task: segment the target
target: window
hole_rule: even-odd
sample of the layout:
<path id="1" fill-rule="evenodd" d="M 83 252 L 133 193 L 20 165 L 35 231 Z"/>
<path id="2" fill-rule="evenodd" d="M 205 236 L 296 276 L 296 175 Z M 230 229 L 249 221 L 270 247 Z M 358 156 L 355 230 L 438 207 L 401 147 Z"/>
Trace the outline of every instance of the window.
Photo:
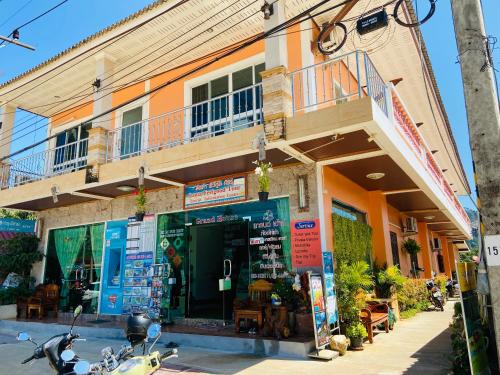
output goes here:
<path id="1" fill-rule="evenodd" d="M 393 264 L 400 268 L 400 264 L 399 249 L 397 235 L 395 232 L 390 231 L 390 235 L 391 247 Z"/>
<path id="2" fill-rule="evenodd" d="M 122 120 L 120 144 L 120 154 L 122 158 L 125 158 L 136 155 L 141 152 L 142 138 L 142 106 L 127 111 L 122 113 Z"/>
<path id="3" fill-rule="evenodd" d="M 90 123 L 86 123 L 57 134 L 56 139 L 56 148 L 54 152 L 53 171 L 58 172 L 69 170 L 76 170 L 85 167 L 86 163 L 86 158 L 88 150 L 88 146 L 87 142 L 80 142 L 88 139 L 89 134 L 89 130 L 93 125 Z"/>
<path id="4" fill-rule="evenodd" d="M 260 122 L 262 104 L 260 87 L 253 86 L 261 82 L 260 74 L 265 68 L 265 64 L 253 65 L 232 73 L 219 77 L 201 85 L 191 88 L 192 106 L 191 113 L 191 137 L 210 135 L 216 136 L 230 132 L 236 129 L 252 126 L 256 122 Z M 231 91 L 233 95 L 228 95 Z"/>
<path id="5" fill-rule="evenodd" d="M 366 214 L 354 208 L 339 201 L 334 200 L 332 203 L 332 212 L 338 215 L 353 221 L 358 221 L 363 223 L 367 222 L 366 218 Z"/>

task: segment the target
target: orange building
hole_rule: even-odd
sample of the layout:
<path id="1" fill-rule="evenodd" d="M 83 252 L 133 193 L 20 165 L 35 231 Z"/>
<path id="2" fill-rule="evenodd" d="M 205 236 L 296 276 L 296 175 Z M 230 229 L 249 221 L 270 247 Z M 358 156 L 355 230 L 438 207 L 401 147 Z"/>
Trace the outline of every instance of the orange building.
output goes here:
<path id="1" fill-rule="evenodd" d="M 48 137 L 43 147 L 18 153 L 9 148 L 0 149 L 2 160 L 0 207 L 36 211 L 43 229 L 41 245 L 47 257 L 33 269 L 38 281 L 60 283 L 66 309 L 76 302 L 73 281 L 85 281 L 96 294 L 86 303 L 87 312 L 120 313 L 130 305 L 146 303 L 144 297 L 128 294 L 127 287 L 147 289 L 128 262 L 137 251 L 152 252 L 152 263 L 166 265 L 175 283 L 168 304 L 187 317 L 219 316 L 213 310 L 219 298 L 217 280 L 224 277 L 228 263 L 233 264 L 233 297 L 244 296 L 252 279 L 277 279 L 301 270 L 322 270 L 322 252 L 335 252 L 334 214 L 370 226 L 372 231 L 370 258 L 378 264 L 398 265 L 404 275 L 430 278 L 433 273 L 452 276 L 457 246 L 470 237 L 470 221 L 456 197 L 470 192 L 427 54 L 420 53 L 417 30 L 392 24 L 372 33 L 375 40 L 391 37 L 391 43 L 377 43 L 350 37 L 340 51 L 327 57 L 318 51 L 317 40 L 322 23 L 348 18 L 349 31 L 363 10 L 362 3 L 324 11 L 325 7 L 307 11 L 316 1 L 275 2 L 269 19 L 264 19 L 260 2 L 242 1 L 232 3 L 197 0 L 188 3 L 159 1 L 86 39 L 49 60 L 0 86 L 3 115 L 2 140 L 9 143 L 15 108 L 27 109 L 49 119 Z M 260 200 L 254 161 L 263 156 L 273 165 L 268 200 Z M 148 215 L 135 236 L 127 219 L 137 212 L 135 191 L 145 185 Z M 306 251 L 296 245 L 300 223 L 318 223 L 320 231 L 308 233 L 312 245 Z M 413 258 L 401 248 L 405 238 L 415 238 L 423 250 Z M 289 27 L 275 28 L 287 22 Z M 374 7 L 384 2 L 372 1 Z"/>

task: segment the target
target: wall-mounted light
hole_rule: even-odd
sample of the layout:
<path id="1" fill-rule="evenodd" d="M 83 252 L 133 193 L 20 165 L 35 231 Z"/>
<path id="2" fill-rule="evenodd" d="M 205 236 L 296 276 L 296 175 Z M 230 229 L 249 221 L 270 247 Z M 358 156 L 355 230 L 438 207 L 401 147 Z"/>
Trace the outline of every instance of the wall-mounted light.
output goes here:
<path id="1" fill-rule="evenodd" d="M 298 176 L 297 182 L 298 192 L 298 205 L 300 210 L 307 210 L 309 207 L 309 196 L 308 192 L 307 175 L 300 175 L 302 176 Z"/>
<path id="2" fill-rule="evenodd" d="M 265 20 L 269 20 L 271 15 L 273 15 L 274 11 L 273 8 L 273 4 L 269 4 L 266 0 L 261 8 L 261 10 L 264 14 L 264 18 Z"/>

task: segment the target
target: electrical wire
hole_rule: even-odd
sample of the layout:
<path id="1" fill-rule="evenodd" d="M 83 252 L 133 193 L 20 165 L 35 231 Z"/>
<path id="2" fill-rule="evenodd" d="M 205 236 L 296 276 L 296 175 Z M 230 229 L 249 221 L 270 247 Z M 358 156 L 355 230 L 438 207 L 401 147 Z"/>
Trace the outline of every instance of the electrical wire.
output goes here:
<path id="1" fill-rule="evenodd" d="M 59 3 L 53 7 L 41 14 L 34 18 L 15 28 L 14 30 L 18 30 L 28 25 L 37 20 L 56 9 L 65 3 L 69 1 L 70 0 L 63 0 L 63 1 Z M 14 31 L 10 33 L 8 37 L 12 36 Z M 1 41 L 0 44 L 1 45 L 5 43 L 5 41 Z M 24 7 L 28 5 L 31 1 L 29 1 Z"/>
<path id="2" fill-rule="evenodd" d="M 134 97 L 95 116 L 94 116 L 85 122 L 91 122 L 98 118 L 111 113 L 144 97 L 162 89 L 178 81 L 211 65 L 220 60 L 246 48 L 251 45 L 259 41 L 264 39 L 268 36 L 301 22 L 303 18 L 308 19 L 312 18 L 311 12 L 317 9 L 331 0 L 324 0 L 304 11 L 266 32 L 260 34 L 248 41 L 219 56 L 184 73 L 144 93 Z M 12 154 L 2 158 L 0 161 L 4 160 L 44 143 L 56 136 L 54 135 L 43 140 L 35 144 L 17 151 Z M 331 10 L 347 4 L 354 0 L 346 0 L 331 7 Z M 229 28 L 235 27 L 234 25 Z M 278 0 L 273 1 L 277 2 Z"/>
<path id="3" fill-rule="evenodd" d="M 27 2 L 12 14 L 8 17 L 7 18 L 5 21 L 0 24 L 0 27 L 2 27 L 7 24 L 10 20 L 18 14 L 32 2 L 34 1 L 32 0 L 28 0 Z"/>

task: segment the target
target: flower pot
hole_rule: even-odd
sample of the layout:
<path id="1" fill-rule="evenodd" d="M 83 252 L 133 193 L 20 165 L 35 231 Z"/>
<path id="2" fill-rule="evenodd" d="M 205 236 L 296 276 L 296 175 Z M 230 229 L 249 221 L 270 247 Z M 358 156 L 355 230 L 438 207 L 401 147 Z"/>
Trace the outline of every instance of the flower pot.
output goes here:
<path id="1" fill-rule="evenodd" d="M 141 212 L 137 212 L 136 211 L 135 216 L 136 221 L 142 222 L 144 218 L 145 214 L 144 212 L 140 213 Z"/>
<path id="2" fill-rule="evenodd" d="M 259 200 L 259 201 L 263 202 L 268 200 L 269 192 L 258 192 Z"/>
<path id="3" fill-rule="evenodd" d="M 353 350 L 363 350 L 363 338 L 361 337 L 351 337 L 350 340 L 350 348 Z"/>

